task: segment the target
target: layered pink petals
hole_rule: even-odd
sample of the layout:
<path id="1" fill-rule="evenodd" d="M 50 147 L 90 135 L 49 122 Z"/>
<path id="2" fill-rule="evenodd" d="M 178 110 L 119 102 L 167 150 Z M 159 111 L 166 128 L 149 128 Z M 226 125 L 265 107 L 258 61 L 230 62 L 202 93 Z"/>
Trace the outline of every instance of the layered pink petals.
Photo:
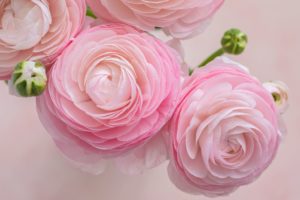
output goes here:
<path id="1" fill-rule="evenodd" d="M 184 191 L 196 194 L 204 194 L 210 196 L 214 196 L 228 194 L 238 187 L 249 183 L 256 179 L 271 162 L 277 150 L 280 138 L 280 131 L 278 123 L 278 113 L 271 95 L 262 85 L 258 80 L 253 77 L 239 65 L 227 60 L 218 60 L 201 69 L 196 70 L 193 75 L 186 80 L 183 86 L 183 91 L 179 103 L 171 120 L 169 129 L 171 140 L 171 159 L 169 167 L 169 176 L 176 186 Z"/>
<path id="2" fill-rule="evenodd" d="M 138 0 L 86 0 L 97 16 L 99 16 L 109 21 L 117 21 L 127 23 L 145 30 L 152 30 L 156 27 L 161 27 L 166 32 L 177 38 L 186 38 L 192 36 L 203 29 L 211 17 L 222 4 L 224 0 L 168 0 L 160 1 Z"/>
<path id="3" fill-rule="evenodd" d="M 176 104 L 179 91 L 180 60 L 175 51 L 162 42 L 145 33 L 128 26 L 119 24 L 108 24 L 89 29 L 78 36 L 61 55 L 50 71 L 48 87 L 45 93 L 37 99 L 37 105 L 40 118 L 42 122 L 55 141 L 57 145 L 67 157 L 78 163 L 93 164 L 105 159 L 128 155 L 137 149 L 146 150 L 143 146 L 155 136 L 172 114 Z M 154 167 L 156 161 L 152 161 Z"/>
<path id="4" fill-rule="evenodd" d="M 84 22 L 86 7 L 84 0 L 1 0 L 0 5 L 0 79 L 8 79 L 13 69 L 18 62 L 25 60 L 40 60 L 46 65 L 50 65 L 54 60 L 78 33 L 82 28 Z"/>

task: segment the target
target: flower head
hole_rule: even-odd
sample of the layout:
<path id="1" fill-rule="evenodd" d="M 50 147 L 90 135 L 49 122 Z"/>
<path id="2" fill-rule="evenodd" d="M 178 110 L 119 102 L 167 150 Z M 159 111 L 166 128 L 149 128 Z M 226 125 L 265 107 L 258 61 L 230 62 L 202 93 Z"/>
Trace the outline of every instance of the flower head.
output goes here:
<path id="1" fill-rule="evenodd" d="M 55 141 L 57 145 L 67 157 L 74 161 L 85 164 L 93 164 L 101 159 L 114 158 L 127 154 L 146 143 L 155 136 L 171 116 L 176 104 L 179 91 L 180 80 L 180 62 L 179 57 L 175 51 L 159 40 L 147 34 L 129 26 L 120 24 L 107 24 L 87 30 L 78 36 L 74 41 L 63 53 L 51 69 L 49 73 L 48 87 L 44 94 L 37 99 L 37 103 L 40 119 Z"/>
<path id="2" fill-rule="evenodd" d="M 86 0 L 91 7 L 96 15 L 109 21 L 122 22 L 148 31 L 157 28 L 162 28 L 167 33 L 176 38 L 187 38 L 195 35 L 205 28 L 213 15 L 223 3 L 223 0 L 213 0 L 209 1 L 203 0 L 172 0 L 158 1 L 138 0 L 134 1 L 128 0 L 115 0 L 111 1 L 103 0 Z"/>
<path id="3" fill-rule="evenodd" d="M 41 60 L 45 66 L 50 66 L 56 58 L 70 42 L 82 29 L 84 21 L 86 9 L 86 5 L 84 0 L 45 0 L 41 1 L 33 0 L 1 0 L 0 5 L 0 80 L 5 80 L 9 79 L 15 67 L 20 61 L 27 60 Z"/>
<path id="4" fill-rule="evenodd" d="M 203 68 L 196 70 L 191 77 L 186 80 L 183 86 L 183 91 L 179 103 L 169 124 L 169 130 L 171 142 L 171 159 L 169 167 L 169 174 L 171 179 L 177 187 L 184 191 L 196 194 L 204 194 L 208 196 L 224 195 L 233 191 L 238 187 L 252 182 L 269 166 L 274 157 L 277 150 L 280 139 L 281 133 L 279 122 L 279 114 L 271 95 L 256 78 L 252 77 L 246 70 L 233 62 L 217 59 Z"/>

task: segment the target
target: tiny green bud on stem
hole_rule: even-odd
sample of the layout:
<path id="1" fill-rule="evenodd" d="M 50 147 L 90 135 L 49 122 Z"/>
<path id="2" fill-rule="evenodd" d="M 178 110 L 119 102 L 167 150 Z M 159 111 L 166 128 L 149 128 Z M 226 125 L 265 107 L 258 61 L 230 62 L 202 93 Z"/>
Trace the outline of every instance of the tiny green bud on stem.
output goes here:
<path id="1" fill-rule="evenodd" d="M 225 53 L 235 55 L 240 55 L 245 49 L 248 42 L 248 38 L 247 35 L 238 29 L 233 28 L 225 32 L 221 40 L 221 48 L 216 51 L 207 58 L 200 64 L 198 66 L 199 68 L 204 66 L 211 62 L 212 61 L 217 57 L 224 55 Z M 191 75 L 193 72 L 192 68 L 191 70 L 190 68 L 189 74 Z"/>
<path id="2" fill-rule="evenodd" d="M 236 55 L 240 55 L 245 49 L 248 42 L 248 38 L 246 34 L 242 32 L 238 29 L 230 29 L 224 33 L 224 35 L 221 41 L 222 47 L 223 49 L 226 53 Z"/>
<path id="3" fill-rule="evenodd" d="M 46 87 L 47 79 L 45 67 L 39 62 L 28 61 L 24 61 L 22 62 L 21 62 L 16 66 L 11 78 L 9 82 L 10 89 L 10 93 L 15 95 L 18 96 L 27 97 L 38 96 L 42 94 Z"/>

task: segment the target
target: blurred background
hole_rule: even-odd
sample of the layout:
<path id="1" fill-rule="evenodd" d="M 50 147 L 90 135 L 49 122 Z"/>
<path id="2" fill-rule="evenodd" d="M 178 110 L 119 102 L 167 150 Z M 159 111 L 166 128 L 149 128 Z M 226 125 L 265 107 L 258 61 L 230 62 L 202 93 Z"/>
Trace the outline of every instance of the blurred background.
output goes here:
<path id="1" fill-rule="evenodd" d="M 197 65 L 208 55 L 219 47 L 219 41 L 224 31 L 233 27 L 240 28 L 249 35 L 249 45 L 244 55 L 233 58 L 249 68 L 253 75 L 257 76 L 261 81 L 281 80 L 288 84 L 290 89 L 290 108 L 284 117 L 288 128 L 288 134 L 283 141 L 278 154 L 273 163 L 261 177 L 253 184 L 242 187 L 230 196 L 217 198 L 219 200 L 298 200 L 300 196 L 300 112 L 300 66 L 299 62 L 300 54 L 300 2 L 296 0 L 253 0 L 249 1 L 233 0 L 227 0 L 215 17 L 211 25 L 204 34 L 184 42 L 187 62 L 191 65 Z M 48 135 L 41 125 L 36 114 L 34 99 L 21 99 L 8 95 L 7 87 L 4 82 L 0 82 L 0 199 L 7 200 L 112 200 L 149 200 L 158 199 L 187 200 L 205 200 L 210 199 L 203 196 L 195 196 L 184 193 L 175 188 L 169 180 L 166 171 L 166 164 L 147 172 L 140 176 L 125 176 L 111 167 L 103 175 L 95 176 L 84 173 L 74 168 L 67 162 L 63 158 L 56 148 Z"/>

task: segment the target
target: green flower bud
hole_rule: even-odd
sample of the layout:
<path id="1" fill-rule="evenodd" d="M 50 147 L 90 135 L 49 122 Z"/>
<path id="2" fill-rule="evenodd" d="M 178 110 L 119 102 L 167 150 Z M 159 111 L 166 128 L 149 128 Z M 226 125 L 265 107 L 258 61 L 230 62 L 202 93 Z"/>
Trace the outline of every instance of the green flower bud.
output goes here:
<path id="1" fill-rule="evenodd" d="M 240 55 L 244 51 L 248 42 L 248 38 L 246 34 L 237 29 L 229 29 L 231 30 L 226 31 L 223 36 L 221 42 L 222 47 L 214 52 L 201 63 L 197 66 L 200 68 L 205 66 L 212 61 L 217 57 L 224 55 L 226 52 L 227 54 Z M 190 76 L 193 72 L 192 68 L 189 72 L 189 74 Z"/>
<path id="2" fill-rule="evenodd" d="M 28 61 L 25 61 L 21 62 L 16 66 L 11 78 L 9 82 L 10 90 L 11 93 L 17 96 L 27 97 L 38 96 L 42 94 L 46 87 L 47 81 L 46 71 L 45 68 L 42 63 L 38 62 Z"/>
<path id="3" fill-rule="evenodd" d="M 222 47 L 225 52 L 231 54 L 238 55 L 242 53 L 245 49 L 248 41 L 248 38 L 246 34 L 242 32 L 238 29 L 230 29 L 224 33 L 224 35 L 221 41 Z"/>

